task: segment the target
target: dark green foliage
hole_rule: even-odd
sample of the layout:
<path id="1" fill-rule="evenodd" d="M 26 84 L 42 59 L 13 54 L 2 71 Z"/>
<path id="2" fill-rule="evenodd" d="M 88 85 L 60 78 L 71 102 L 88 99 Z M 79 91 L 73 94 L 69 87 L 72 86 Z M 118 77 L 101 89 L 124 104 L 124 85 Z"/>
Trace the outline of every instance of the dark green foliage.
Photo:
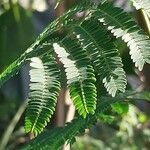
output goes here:
<path id="1" fill-rule="evenodd" d="M 90 125 L 94 124 L 95 122 L 94 116 L 90 116 L 85 119 L 78 117 L 78 119 L 74 119 L 71 123 L 67 123 L 65 126 L 65 127 L 60 128 L 56 128 L 50 131 L 44 132 L 42 133 L 36 138 L 32 141 L 31 140 L 30 144 L 24 147 L 23 150 L 33 150 L 31 149 L 40 150 L 44 149 L 42 150 L 54 149 L 56 150 L 60 148 L 66 141 L 69 143 L 71 142 L 73 138 L 79 134 L 84 133 L 84 130 Z M 97 113 L 95 114 L 99 114 L 100 112 L 104 112 L 111 107 L 109 103 L 114 103 L 117 101 L 112 101 L 112 100 L 108 98 L 109 100 L 102 103 L 99 102 L 99 109 L 97 109 Z"/>
<path id="2" fill-rule="evenodd" d="M 46 150 L 53 149 L 55 150 L 60 149 L 60 148 L 65 142 L 70 143 L 74 142 L 74 137 L 83 133 L 84 133 L 84 130 L 90 126 L 95 124 L 96 122 L 96 118 L 99 118 L 100 114 L 104 113 L 103 116 L 105 113 L 105 112 L 111 108 L 111 105 L 120 102 L 126 102 L 122 99 L 124 98 L 120 96 L 118 98 L 114 99 L 111 97 L 101 97 L 98 101 L 96 112 L 94 116 L 89 115 L 86 119 L 79 117 L 76 119 L 75 119 L 70 123 L 65 123 L 67 124 L 63 127 L 55 128 L 53 130 L 44 132 L 42 133 L 32 141 L 26 146 L 21 149 L 26 150 Z M 102 121 L 104 121 L 103 118 Z"/>
<path id="3" fill-rule="evenodd" d="M 63 15 L 50 24 L 30 47 L 12 64 L 0 75 L 0 87 L 7 80 L 18 72 L 22 65 L 31 60 L 31 67 L 30 76 L 31 78 L 29 99 L 25 122 L 25 126 L 26 132 L 31 132 L 37 135 L 43 130 L 50 118 L 54 112 L 58 94 L 60 87 L 60 72 L 57 68 L 57 63 L 55 60 L 55 55 L 57 54 L 65 70 L 67 82 L 71 97 L 78 111 L 81 116 L 77 119 L 63 128 L 59 128 L 48 133 L 44 133 L 35 139 L 31 145 L 27 146 L 26 149 L 57 149 L 67 141 L 70 143 L 74 137 L 89 125 L 94 123 L 96 123 L 88 119 L 94 119 L 107 110 L 111 110 L 111 104 L 118 102 L 128 102 L 132 99 L 126 95 L 126 97 L 121 97 L 120 93 L 125 92 L 126 84 L 126 80 L 122 62 L 117 49 L 112 40 L 112 36 L 121 37 L 130 49 L 130 54 L 135 66 L 142 70 L 145 63 L 150 63 L 150 42 L 149 37 L 145 34 L 131 17 L 121 9 L 115 7 L 110 3 L 105 2 L 96 6 L 88 3 L 82 4 L 83 0 L 79 5 L 75 6 Z M 109 97 L 97 97 L 98 90 L 96 88 L 96 78 L 97 74 L 100 78 L 100 84 L 104 82 L 104 86 L 111 96 Z M 115 105 L 114 109 L 120 113 L 121 106 Z M 86 12 L 81 17 L 77 17 L 77 12 Z M 97 105 L 97 99 L 99 100 Z"/>
<path id="4" fill-rule="evenodd" d="M 10 79 L 13 76 L 18 73 L 19 69 L 31 58 L 34 56 L 40 55 L 38 53 L 42 54 L 45 53 L 45 50 L 41 49 L 45 43 L 49 45 L 49 50 L 51 45 L 52 47 L 53 42 L 58 40 L 55 35 L 54 33 L 57 31 L 58 31 L 65 27 L 63 26 L 68 26 L 75 20 L 73 19 L 72 19 L 77 12 L 81 12 L 82 11 L 87 10 L 88 6 L 87 8 L 88 3 L 83 6 L 82 3 L 81 4 L 74 7 L 54 21 L 48 25 L 48 27 L 40 34 L 36 40 L 22 55 L 7 68 L 0 74 L 0 88 L 3 84 L 3 83 Z"/>
<path id="5" fill-rule="evenodd" d="M 59 71 L 52 55 L 48 54 L 41 57 L 33 57 L 31 60 L 30 66 L 33 68 L 30 71 L 30 88 L 29 99 L 26 116 L 25 121 L 25 128 L 26 132 L 30 132 L 30 131 L 36 135 L 40 133 L 47 124 L 50 118 L 53 114 L 54 113 L 57 100 L 58 93 L 60 89 L 59 72 Z"/>
<path id="6" fill-rule="evenodd" d="M 70 93 L 71 97 L 72 98 L 77 110 L 81 116 L 86 117 L 87 114 L 94 114 L 94 113 L 96 106 L 96 90 L 95 83 L 96 79 L 94 74 L 94 70 L 92 66 L 90 65 L 90 61 L 87 55 L 86 56 L 86 52 L 79 44 L 78 45 L 76 40 L 73 40 L 69 38 L 65 38 L 64 40 L 60 42 L 60 44 L 59 46 L 56 42 L 54 45 L 55 52 L 57 53 L 60 60 L 63 64 L 64 65 L 67 78 L 67 82 L 70 89 Z"/>
<path id="7" fill-rule="evenodd" d="M 74 137 L 78 134 L 84 133 L 84 131 L 87 125 L 87 123 L 85 119 L 79 117 L 78 119 L 74 119 L 71 123 L 66 123 L 65 127 L 61 127 L 53 129 L 54 130 L 44 132 L 39 135 L 41 136 L 39 136 L 32 141 L 29 145 L 23 148 L 25 150 L 55 150 L 60 149 L 60 148 L 65 142 L 70 143 L 73 139 L 74 141 Z"/>
<path id="8" fill-rule="evenodd" d="M 145 63 L 150 63 L 150 41 L 148 36 L 141 30 L 133 19 L 126 13 L 121 9 L 120 8 L 112 7 L 112 4 L 110 3 L 103 3 L 103 4 L 98 6 L 97 9 L 92 11 L 92 14 L 101 22 L 107 27 L 107 29 L 111 31 L 111 33 L 118 38 L 121 37 L 123 41 L 127 43 L 127 45 L 130 49 L 130 54 L 132 59 L 135 64 L 135 66 L 139 68 L 140 72 L 142 70 Z"/>
<path id="9" fill-rule="evenodd" d="M 74 31 L 77 37 L 80 41 L 81 42 L 84 49 L 86 49 L 92 61 L 96 71 L 100 75 L 101 79 L 101 80 L 109 93 L 110 94 L 114 97 L 115 96 L 117 91 L 125 92 L 126 82 L 125 73 L 122 68 L 122 62 L 118 52 L 116 48 L 105 29 L 105 28 L 102 27 L 102 24 L 93 18 L 89 18 L 91 19 L 83 22 L 78 26 L 74 27 Z"/>

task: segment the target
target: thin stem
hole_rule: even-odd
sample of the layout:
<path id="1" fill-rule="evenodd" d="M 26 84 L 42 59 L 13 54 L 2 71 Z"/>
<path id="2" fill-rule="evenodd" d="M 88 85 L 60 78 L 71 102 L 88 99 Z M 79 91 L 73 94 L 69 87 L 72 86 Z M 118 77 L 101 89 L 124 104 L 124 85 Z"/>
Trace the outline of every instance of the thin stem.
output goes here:
<path id="1" fill-rule="evenodd" d="M 22 115 L 25 110 L 27 103 L 27 101 L 23 102 L 23 103 L 20 107 L 15 115 L 11 121 L 9 125 L 5 131 L 2 137 L 0 144 L 0 150 L 4 150 L 7 144 L 12 133 L 13 132 L 16 125 L 20 119 Z"/>
<path id="2" fill-rule="evenodd" d="M 147 31 L 149 38 L 150 36 L 150 21 L 147 14 L 146 13 L 144 9 L 140 9 L 140 12 L 143 18 L 144 22 L 144 26 L 146 30 L 146 33 Z"/>

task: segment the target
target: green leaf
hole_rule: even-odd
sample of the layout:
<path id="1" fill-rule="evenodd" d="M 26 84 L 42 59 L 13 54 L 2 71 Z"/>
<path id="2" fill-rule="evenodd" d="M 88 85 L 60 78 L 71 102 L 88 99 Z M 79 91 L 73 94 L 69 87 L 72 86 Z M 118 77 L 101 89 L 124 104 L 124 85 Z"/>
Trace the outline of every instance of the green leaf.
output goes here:
<path id="1" fill-rule="evenodd" d="M 25 123 L 25 129 L 27 133 L 31 132 L 35 134 L 35 136 L 41 132 L 47 124 L 47 123 L 53 114 L 56 106 L 57 98 L 60 88 L 59 74 L 59 70 L 57 68 L 56 63 L 54 60 L 53 56 L 52 56 L 48 54 L 40 58 L 38 57 L 33 57 L 31 60 L 30 66 L 33 68 L 30 71 L 30 87 L 29 100 L 26 112 Z"/>
<path id="2" fill-rule="evenodd" d="M 85 10 L 87 10 L 87 6 L 89 6 L 88 4 L 82 5 L 82 4 L 74 6 L 72 9 L 71 9 L 55 20 L 46 27 L 44 31 L 40 34 L 36 40 L 21 56 L 15 61 L 6 68 L 0 75 L 0 87 L 8 80 L 13 76 L 17 74 L 22 66 L 26 63 L 28 62 L 28 60 L 36 55 L 36 57 L 39 52 L 41 55 L 45 53 L 45 49 L 43 52 L 42 50 L 44 49 L 39 48 L 46 42 L 48 42 L 49 46 L 52 46 L 53 42 L 56 41 L 57 41 L 55 36 L 53 36 L 53 34 L 59 31 L 63 28 L 67 26 L 70 26 L 75 20 L 73 19 L 77 12 L 81 12 Z"/>
<path id="3" fill-rule="evenodd" d="M 145 34 L 143 30 L 141 30 L 133 19 L 125 12 L 121 9 L 116 7 L 114 7 L 112 3 L 102 3 L 104 4 L 100 4 L 95 10 L 92 10 L 91 15 L 92 16 L 96 17 L 99 21 L 103 23 L 103 25 L 107 27 L 107 29 L 111 31 L 112 34 L 117 38 L 121 37 L 124 42 L 126 43 L 130 50 L 130 54 L 133 61 L 140 71 L 142 70 L 145 63 L 149 63 L 150 65 L 150 42 L 149 37 Z"/>
<path id="4" fill-rule="evenodd" d="M 100 113 L 98 114 L 97 115 L 97 119 L 99 119 L 99 120 L 104 122 L 110 124 L 114 121 L 114 116 L 103 114 L 105 113 Z"/>
<path id="5" fill-rule="evenodd" d="M 84 133 L 85 127 L 86 129 L 87 124 L 85 119 L 78 117 L 80 118 L 75 119 L 70 123 L 65 123 L 67 124 L 63 127 L 60 127 L 52 129 L 52 130 L 41 133 L 40 135 L 31 141 L 30 142 L 27 146 L 23 147 L 22 150 L 29 150 L 33 149 L 40 150 L 55 150 L 60 149 L 60 148 L 67 140 L 67 143 L 73 142 L 75 136 L 79 134 Z"/>
<path id="6" fill-rule="evenodd" d="M 129 104 L 127 103 L 121 103 L 117 102 L 111 105 L 111 106 L 113 110 L 114 111 L 121 115 L 124 114 L 126 114 L 128 112 L 129 108 Z"/>
<path id="7" fill-rule="evenodd" d="M 88 128 L 96 123 L 96 120 L 95 115 L 89 115 L 88 117 L 84 119 L 85 118 L 79 117 L 77 118 L 72 121 L 70 122 L 72 123 L 65 123 L 67 124 L 63 127 L 55 128 L 49 131 L 44 132 L 39 135 L 39 136 L 32 140 L 25 146 L 21 149 L 24 150 L 30 150 L 34 149 L 39 150 L 55 150 L 60 149 L 63 144 L 67 141 L 67 143 L 68 143 L 72 142 L 75 136 L 80 135 L 83 133 L 84 133 L 85 129 Z M 101 97 L 99 101 L 98 99 L 98 106 L 96 111 L 96 115 L 100 114 L 107 111 L 107 110 L 111 108 L 111 104 L 113 104 L 117 102 L 121 102 L 123 100 L 117 99 L 115 99 L 111 97 Z"/>
<path id="8" fill-rule="evenodd" d="M 96 79 L 94 73 L 93 67 L 90 65 L 90 61 L 87 56 L 85 50 L 81 48 L 79 44 L 77 44 L 77 41 L 69 38 L 65 38 L 64 40 L 58 43 L 54 43 L 54 49 L 58 56 L 60 60 L 63 64 L 64 65 L 67 79 L 67 81 L 70 91 L 71 98 L 73 99 L 74 104 L 80 115 L 81 115 L 84 117 L 88 116 L 86 115 L 89 114 L 94 114 L 96 107 L 96 98 L 97 96 L 95 84 Z"/>
<path id="9" fill-rule="evenodd" d="M 108 92 L 110 94 L 114 97 L 118 91 L 125 92 L 126 84 L 126 78 L 125 73 L 122 67 L 123 65 L 117 49 L 111 40 L 109 35 L 105 29 L 99 21 L 94 19 L 95 18 L 91 18 L 88 20 L 83 21 L 80 25 L 76 25 L 73 29 L 74 33 L 79 40 L 84 49 L 86 50 L 94 66 L 95 70 L 100 76 L 101 80 L 104 84 L 104 85 Z"/>

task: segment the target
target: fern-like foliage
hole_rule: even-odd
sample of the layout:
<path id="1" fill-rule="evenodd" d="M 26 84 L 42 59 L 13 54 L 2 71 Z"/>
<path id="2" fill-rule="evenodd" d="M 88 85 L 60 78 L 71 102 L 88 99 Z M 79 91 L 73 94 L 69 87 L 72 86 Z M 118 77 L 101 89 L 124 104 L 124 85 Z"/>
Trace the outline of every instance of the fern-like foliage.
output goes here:
<path id="1" fill-rule="evenodd" d="M 55 150 L 61 149 L 61 146 L 66 142 L 69 144 L 75 142 L 75 137 L 78 135 L 82 135 L 80 134 L 84 133 L 85 129 L 88 128 L 96 123 L 96 116 L 100 114 L 100 113 L 104 113 L 111 108 L 111 105 L 117 102 L 125 102 L 124 99 L 120 98 L 119 97 L 115 99 L 111 97 L 101 97 L 98 101 L 96 112 L 96 113 L 97 114 L 88 116 L 86 119 L 79 117 L 75 119 L 69 123 L 65 123 L 67 124 L 63 127 L 55 128 L 52 130 L 41 133 L 40 135 L 30 142 L 29 143 L 28 145 L 22 148 L 22 150 L 52 150 L 50 149 Z"/>
<path id="2" fill-rule="evenodd" d="M 80 134 L 84 133 L 85 129 L 89 127 L 90 125 L 95 124 L 95 120 L 96 121 L 94 116 L 87 117 L 89 118 L 84 119 L 80 117 L 79 116 L 76 120 L 75 118 L 71 123 L 65 123 L 67 124 L 63 127 L 54 128 L 53 130 L 44 132 L 42 133 L 28 144 L 28 145 L 22 148 L 22 150 L 33 150 L 31 149 L 40 150 L 50 150 L 48 149 L 56 150 L 60 149 L 62 145 L 66 142 L 69 144 L 69 143 L 73 143 L 75 140 L 75 136 L 79 135 Z M 102 104 L 103 107 L 99 107 L 97 113 L 103 112 L 107 110 L 110 106 L 109 102 L 110 102 L 106 101 L 105 104 Z M 111 100 L 111 102 L 111 104 L 115 102 Z M 107 105 L 107 109 L 106 108 Z"/>
<path id="3" fill-rule="evenodd" d="M 133 6 L 138 10 L 142 9 L 146 12 L 149 17 L 150 17 L 150 0 L 129 0 L 133 2 Z"/>
<path id="4" fill-rule="evenodd" d="M 56 38 L 55 33 L 63 28 L 71 25 L 75 20 L 75 16 L 77 12 L 82 12 L 86 10 L 90 9 L 90 4 L 88 1 L 84 2 L 84 6 L 83 3 L 83 1 L 78 4 L 80 5 L 77 5 L 70 9 L 65 13 L 61 16 L 48 25 L 42 33 L 38 36 L 36 40 L 24 53 L 5 70 L 0 74 L 0 87 L 8 80 L 13 76 L 17 74 L 20 69 L 24 64 L 28 62 L 29 59 L 37 55 L 39 54 L 37 53 L 43 54 L 46 52 L 42 50 L 41 51 L 41 47 L 46 41 L 46 43 L 48 42 L 50 47 L 50 45 L 52 46 L 55 39 Z"/>
<path id="5" fill-rule="evenodd" d="M 132 18 L 125 12 L 121 9 L 116 7 L 113 7 L 113 4 L 105 2 L 105 3 L 99 5 L 96 9 L 92 11 L 92 15 L 95 17 L 107 27 L 107 29 L 111 31 L 111 33 L 118 38 L 121 37 L 123 41 L 127 43 L 127 45 L 130 49 L 130 54 L 133 61 L 134 63 L 135 61 L 135 66 L 139 68 L 139 70 L 142 70 L 145 63 L 150 63 L 150 41 L 148 36 L 140 29 Z"/>
<path id="6" fill-rule="evenodd" d="M 26 146 L 23 148 L 21 149 L 24 150 L 56 150 L 61 149 L 61 147 L 65 142 L 69 143 L 73 143 L 75 140 L 75 136 L 79 134 L 84 133 L 84 131 L 87 126 L 87 121 L 85 119 L 78 117 L 80 118 L 75 119 L 70 123 L 65 123 L 67 124 L 63 127 L 54 128 L 53 130 L 44 132 L 42 133 L 32 141 Z"/>
<path id="7" fill-rule="evenodd" d="M 86 20 L 81 23 L 81 24 L 74 27 L 74 33 L 79 40 L 84 49 L 86 50 L 90 57 L 96 70 L 100 76 L 103 83 L 109 93 L 110 94 L 114 97 L 118 91 L 125 92 L 126 82 L 125 72 L 124 72 L 122 67 L 123 65 L 117 49 L 111 40 L 110 37 L 106 31 L 105 28 L 103 28 L 101 23 L 93 18 L 88 19 L 90 20 Z"/>
<path id="8" fill-rule="evenodd" d="M 30 71 L 30 88 L 29 99 L 26 116 L 25 121 L 25 128 L 26 132 L 31 132 L 35 134 L 36 135 L 40 133 L 47 124 L 47 123 L 54 112 L 57 100 L 58 93 L 60 89 L 59 72 L 55 61 L 52 55 L 47 54 L 47 55 L 42 56 L 41 58 L 37 57 L 33 57 L 31 60 L 30 66 L 33 68 Z"/>
<path id="9" fill-rule="evenodd" d="M 92 66 L 90 65 L 90 61 L 86 54 L 86 51 L 79 46 L 79 44 L 77 44 L 76 40 L 72 40 L 71 38 L 65 38 L 65 39 L 58 43 L 54 43 L 54 47 L 55 51 L 60 59 L 60 61 L 64 64 L 67 80 L 68 85 L 70 89 L 70 93 L 71 97 L 72 98 L 77 110 L 81 116 L 86 117 L 87 114 L 94 114 L 94 111 L 96 107 L 96 90 L 95 83 L 96 79 L 94 74 L 94 70 Z"/>
<path id="10" fill-rule="evenodd" d="M 103 102 L 96 104 L 97 97 L 96 80 L 97 73 L 108 92 L 113 97 L 118 93 L 125 91 L 126 83 L 125 73 L 123 70 L 122 62 L 117 49 L 111 40 L 112 34 L 118 38 L 120 37 L 127 45 L 130 49 L 131 59 L 135 62 L 135 66 L 142 70 L 145 63 L 150 63 L 150 41 L 148 36 L 141 30 L 133 19 L 126 13 L 122 9 L 114 7 L 112 3 L 105 2 L 98 5 L 92 5 L 87 1 L 82 0 L 82 3 L 72 8 L 63 15 L 50 24 L 30 47 L 13 63 L 0 75 L 0 86 L 7 80 L 18 72 L 21 66 L 23 65 L 31 59 L 31 68 L 30 75 L 31 79 L 29 99 L 25 122 L 25 126 L 26 132 L 31 132 L 37 135 L 43 130 L 50 118 L 54 112 L 56 104 L 58 93 L 60 89 L 59 72 L 55 58 L 55 54 L 57 54 L 65 69 L 68 86 L 70 90 L 70 94 L 75 106 L 78 111 L 85 119 L 79 117 L 79 121 L 77 120 L 64 128 L 58 128 L 59 133 L 54 131 L 51 136 L 46 135 L 46 139 L 42 139 L 39 143 L 41 147 L 39 149 L 56 149 L 66 141 L 64 140 L 72 139 L 81 129 L 86 127 L 86 119 L 89 119 L 89 116 L 105 110 L 110 107 L 110 104 L 119 100 L 117 97 L 109 99 L 110 98 L 99 98 Z M 149 16 L 149 5 L 145 6 L 147 0 L 139 1 L 133 0 L 134 4 L 137 3 L 141 6 L 137 9 L 144 9 Z M 81 17 L 77 17 L 77 12 L 87 12 Z M 32 145 L 38 144 L 33 142 L 33 144 L 29 145 L 28 149 L 36 148 Z M 47 140 L 51 140 L 51 143 L 47 144 Z"/>

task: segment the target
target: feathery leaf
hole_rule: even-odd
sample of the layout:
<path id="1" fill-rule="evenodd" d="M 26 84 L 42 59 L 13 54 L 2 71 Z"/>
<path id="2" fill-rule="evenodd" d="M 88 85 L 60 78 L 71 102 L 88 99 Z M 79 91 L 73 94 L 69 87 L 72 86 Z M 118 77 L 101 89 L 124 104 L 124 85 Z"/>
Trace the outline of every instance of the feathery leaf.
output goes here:
<path id="1" fill-rule="evenodd" d="M 35 54 L 39 52 L 40 50 L 40 54 L 44 54 L 45 52 L 46 51 L 41 51 L 41 48 L 38 48 L 46 41 L 44 41 L 48 39 L 48 43 L 52 45 L 51 40 L 53 41 L 56 37 L 53 36 L 53 34 L 65 27 L 70 25 L 73 21 L 74 23 L 74 19 L 77 12 L 81 12 L 86 10 L 90 7 L 88 2 L 87 2 L 83 4 L 85 5 L 81 5 L 84 3 L 80 3 L 80 4 L 75 6 L 71 9 L 69 10 L 61 16 L 48 25 L 45 29 L 38 37 L 34 43 L 20 56 L 17 60 L 8 66 L 8 68 L 1 73 L 0 76 L 0 87 L 8 80 L 13 76 L 17 74 L 21 67 L 31 58 L 35 56 Z"/>
<path id="2" fill-rule="evenodd" d="M 21 149 L 24 150 L 29 150 L 33 149 L 40 150 L 56 150 L 60 149 L 60 148 L 67 140 L 67 143 L 73 142 L 72 141 L 78 133 L 79 134 L 84 133 L 84 131 L 86 127 L 86 120 L 82 118 L 78 117 L 80 118 L 75 119 L 70 123 L 66 123 L 65 127 L 60 127 L 52 129 L 54 130 L 47 131 L 42 133 L 28 144 L 28 145 Z"/>
<path id="3" fill-rule="evenodd" d="M 55 150 L 60 149 L 63 144 L 67 141 L 67 143 L 72 143 L 72 140 L 74 140 L 75 136 L 84 133 L 85 129 L 88 128 L 96 123 L 96 114 L 98 117 L 100 113 L 104 113 L 105 112 L 112 107 L 111 106 L 111 105 L 117 102 L 122 102 L 123 100 L 118 98 L 116 99 L 115 99 L 111 97 L 101 97 L 99 101 L 98 100 L 98 105 L 95 116 L 91 115 L 86 118 L 86 119 L 79 117 L 75 119 L 69 123 L 65 123 L 67 124 L 63 127 L 55 128 L 49 131 L 44 132 L 42 133 L 37 137 L 31 141 L 30 140 L 29 144 L 22 148 L 22 150 L 29 150 L 33 149 L 40 150 L 48 150 L 50 149 Z"/>
<path id="4" fill-rule="evenodd" d="M 127 45 L 130 49 L 130 54 L 132 59 L 135 64 L 135 66 L 139 68 L 140 72 L 142 70 L 145 63 L 150 63 L 150 42 L 149 37 L 145 34 L 143 30 L 141 30 L 132 18 L 125 12 L 121 9 L 116 7 L 114 7 L 112 3 L 102 3 L 104 4 L 100 4 L 95 10 L 92 10 L 92 16 L 96 17 L 96 18 L 106 26 L 108 30 L 110 30 L 113 34 L 115 36 L 118 38 L 121 37 L 123 41 L 127 43 Z"/>
<path id="5" fill-rule="evenodd" d="M 40 58 L 38 57 L 33 57 L 31 60 L 30 66 L 33 68 L 30 71 L 30 78 L 31 76 L 30 83 L 30 88 L 29 99 L 25 121 L 25 128 L 26 132 L 31 132 L 35 134 L 36 135 L 40 133 L 42 131 L 49 121 L 50 117 L 53 115 L 55 108 L 57 100 L 58 93 L 60 89 L 59 72 L 57 68 L 56 63 L 54 60 L 53 56 L 52 56 L 48 54 Z"/>
<path id="6" fill-rule="evenodd" d="M 94 111 L 96 107 L 96 88 L 94 84 L 96 80 L 95 78 L 94 71 L 91 65 L 90 66 L 90 61 L 86 55 L 86 51 L 81 48 L 76 42 L 76 41 L 69 38 L 65 38 L 64 40 L 58 43 L 55 43 L 54 46 L 55 51 L 60 59 L 60 60 L 64 65 L 67 78 L 68 82 L 67 80 L 68 86 L 69 84 L 71 98 L 72 98 L 77 110 L 81 116 L 86 117 L 87 114 L 94 114 Z"/>
<path id="7" fill-rule="evenodd" d="M 86 52 L 90 55 L 91 61 L 92 61 L 96 71 L 97 71 L 101 78 L 101 80 L 109 93 L 110 94 L 114 97 L 118 91 L 124 92 L 125 91 L 126 83 L 125 72 L 124 72 L 122 67 L 123 65 L 121 59 L 117 50 L 106 31 L 103 27 L 101 23 L 93 18 L 90 18 L 90 20 L 86 20 L 81 23 L 81 24 L 74 27 L 74 33 L 79 40 L 84 49 L 88 51 Z"/>

